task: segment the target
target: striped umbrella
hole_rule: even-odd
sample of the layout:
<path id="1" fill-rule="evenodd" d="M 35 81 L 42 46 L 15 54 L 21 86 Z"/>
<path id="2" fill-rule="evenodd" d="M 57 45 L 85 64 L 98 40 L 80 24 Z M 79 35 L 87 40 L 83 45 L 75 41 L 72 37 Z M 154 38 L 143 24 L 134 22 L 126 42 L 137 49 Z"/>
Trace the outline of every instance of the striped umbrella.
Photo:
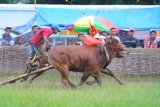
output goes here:
<path id="1" fill-rule="evenodd" d="M 90 24 L 96 27 L 96 29 L 100 31 L 104 31 L 108 32 L 111 30 L 109 29 L 115 27 L 118 31 L 118 28 L 108 20 L 104 18 L 97 16 L 86 16 L 84 17 L 83 17 L 79 19 L 74 23 L 73 27 L 75 32 L 88 32 L 90 28 Z"/>

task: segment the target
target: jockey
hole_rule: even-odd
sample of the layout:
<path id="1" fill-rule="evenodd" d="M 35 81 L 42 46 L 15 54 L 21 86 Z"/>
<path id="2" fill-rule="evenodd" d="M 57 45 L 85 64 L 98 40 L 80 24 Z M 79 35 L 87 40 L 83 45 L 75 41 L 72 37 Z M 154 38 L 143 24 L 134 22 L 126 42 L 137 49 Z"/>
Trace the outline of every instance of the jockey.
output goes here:
<path id="1" fill-rule="evenodd" d="M 59 26 L 60 25 L 52 25 L 52 27 L 50 28 L 44 28 L 39 31 L 30 38 L 29 41 L 30 48 L 29 51 L 29 60 L 27 61 L 27 65 L 30 69 L 31 67 L 31 66 L 34 61 L 31 60 L 35 57 L 33 56 L 36 55 L 36 57 L 35 61 L 39 61 L 43 54 L 43 50 L 44 52 L 49 46 L 49 42 L 48 37 L 54 33 L 55 34 L 56 34 L 60 31 Z M 41 44 L 42 40 L 44 42 L 42 46 Z"/>

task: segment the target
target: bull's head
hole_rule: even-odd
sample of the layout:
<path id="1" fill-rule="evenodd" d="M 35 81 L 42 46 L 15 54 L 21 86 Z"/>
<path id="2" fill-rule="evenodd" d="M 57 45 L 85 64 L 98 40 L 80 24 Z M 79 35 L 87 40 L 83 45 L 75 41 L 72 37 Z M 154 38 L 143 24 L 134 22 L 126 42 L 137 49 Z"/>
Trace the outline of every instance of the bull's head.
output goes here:
<path id="1" fill-rule="evenodd" d="M 109 48 L 112 52 L 112 56 L 118 58 L 124 57 L 126 53 L 125 52 L 125 46 L 121 43 L 115 38 L 107 38 L 105 42 L 105 43 L 108 49 Z"/>

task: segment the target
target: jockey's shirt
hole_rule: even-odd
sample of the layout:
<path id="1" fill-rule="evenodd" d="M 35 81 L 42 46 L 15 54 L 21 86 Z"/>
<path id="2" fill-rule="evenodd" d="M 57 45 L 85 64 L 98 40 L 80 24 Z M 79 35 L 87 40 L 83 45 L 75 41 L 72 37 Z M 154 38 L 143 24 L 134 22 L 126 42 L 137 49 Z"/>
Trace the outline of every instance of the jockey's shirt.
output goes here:
<path id="1" fill-rule="evenodd" d="M 44 36 L 48 38 L 52 33 L 52 29 L 50 28 L 44 28 L 42 29 L 32 36 L 29 40 L 29 42 L 35 45 L 36 46 L 40 46 L 41 41 L 42 41 Z"/>

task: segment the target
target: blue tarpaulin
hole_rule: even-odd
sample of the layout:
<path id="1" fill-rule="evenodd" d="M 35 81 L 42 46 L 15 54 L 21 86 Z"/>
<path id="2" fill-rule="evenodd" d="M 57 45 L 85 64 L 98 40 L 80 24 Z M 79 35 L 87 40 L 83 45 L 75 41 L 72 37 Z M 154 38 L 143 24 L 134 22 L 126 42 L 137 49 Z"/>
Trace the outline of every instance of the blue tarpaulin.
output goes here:
<path id="1" fill-rule="evenodd" d="M 87 8 L 87 6 L 75 6 L 68 8 L 67 8 L 64 6 L 60 7 L 62 8 L 51 6 L 49 7 L 38 7 L 38 12 L 36 22 L 39 25 L 47 25 L 56 23 L 63 27 L 69 25 L 73 24 L 76 20 L 84 16 L 94 15 L 97 16 L 103 17 L 109 20 L 118 27 L 122 29 L 129 28 L 131 27 L 137 29 L 147 29 L 160 28 L 160 6 L 106 6 L 106 9 L 103 5 L 103 8 L 100 7 L 94 8 L 91 6 Z"/>
<path id="2" fill-rule="evenodd" d="M 18 31 L 22 32 L 26 30 L 34 24 L 40 25 L 50 25 L 55 23 L 61 25 L 59 26 L 64 27 L 71 26 L 75 21 L 84 16 L 89 16 L 91 15 L 103 17 L 109 20 L 115 25 L 121 29 L 125 29 L 131 27 L 137 29 L 160 29 L 160 5 L 151 5 L 147 6 L 143 5 L 95 5 L 82 5 L 84 6 L 78 5 L 37 5 L 37 17 L 35 17 L 35 9 L 34 5 L 0 5 L 0 15 L 1 13 L 0 22 L 0 28 L 4 28 L 8 26 L 14 27 Z"/>

